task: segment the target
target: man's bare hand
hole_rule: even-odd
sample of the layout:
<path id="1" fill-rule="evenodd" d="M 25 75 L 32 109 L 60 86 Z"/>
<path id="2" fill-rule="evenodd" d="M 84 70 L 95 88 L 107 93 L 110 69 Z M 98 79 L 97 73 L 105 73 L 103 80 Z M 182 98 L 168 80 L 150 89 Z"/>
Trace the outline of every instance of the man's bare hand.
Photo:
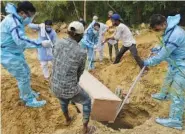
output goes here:
<path id="1" fill-rule="evenodd" d="M 103 45 L 110 39 L 108 38 L 106 39 L 102 42 L 102 46 Z"/>

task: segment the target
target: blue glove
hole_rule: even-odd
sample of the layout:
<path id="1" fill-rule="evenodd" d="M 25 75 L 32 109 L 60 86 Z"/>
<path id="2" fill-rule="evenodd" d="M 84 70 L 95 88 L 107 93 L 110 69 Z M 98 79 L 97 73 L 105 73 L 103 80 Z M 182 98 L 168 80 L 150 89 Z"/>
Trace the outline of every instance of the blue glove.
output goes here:
<path id="1" fill-rule="evenodd" d="M 159 52 L 160 51 L 162 47 L 160 46 L 156 46 L 158 47 L 155 47 L 149 50 L 151 51 L 151 52 L 155 54 Z"/>
<path id="2" fill-rule="evenodd" d="M 144 66 L 146 66 L 147 68 L 148 64 L 146 60 L 144 62 Z"/>

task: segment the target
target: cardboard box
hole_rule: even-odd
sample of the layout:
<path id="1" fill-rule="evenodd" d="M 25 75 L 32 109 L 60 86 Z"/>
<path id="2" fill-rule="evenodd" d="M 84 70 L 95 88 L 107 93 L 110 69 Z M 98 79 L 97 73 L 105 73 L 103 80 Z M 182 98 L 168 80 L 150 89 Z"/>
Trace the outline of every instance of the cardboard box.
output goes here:
<path id="1" fill-rule="evenodd" d="M 121 103 L 121 99 L 119 98 L 111 91 L 97 79 L 88 72 L 86 71 L 85 70 L 82 76 L 81 75 L 80 81 L 79 83 L 82 88 L 88 93 L 92 100 L 92 106 L 91 119 L 99 121 L 105 121 L 114 122 L 117 110 L 119 109 Z M 78 103 L 77 106 L 78 107 L 81 112 L 82 110 L 82 105 L 81 107 Z"/>

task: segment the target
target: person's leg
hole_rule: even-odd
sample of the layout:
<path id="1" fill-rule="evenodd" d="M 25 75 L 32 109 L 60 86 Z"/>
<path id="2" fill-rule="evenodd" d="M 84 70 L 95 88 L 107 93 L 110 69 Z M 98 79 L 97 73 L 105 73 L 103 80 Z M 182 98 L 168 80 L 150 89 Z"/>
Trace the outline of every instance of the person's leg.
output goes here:
<path id="1" fill-rule="evenodd" d="M 112 45 L 109 43 L 108 42 L 109 52 L 110 59 L 112 62 Z"/>
<path id="2" fill-rule="evenodd" d="M 27 63 L 25 64 L 24 65 L 25 70 L 27 70 L 27 76 L 29 76 L 28 78 L 29 80 L 29 84 L 30 86 L 30 69 Z M 40 94 L 40 92 L 37 92 L 32 89 L 31 89 L 32 91 L 32 95 L 33 93 L 34 97 L 38 98 Z M 31 86 L 29 87 L 31 88 Z M 26 63 L 26 60 L 25 61 Z"/>
<path id="3" fill-rule="evenodd" d="M 114 64 L 115 64 L 119 63 L 122 57 L 127 50 L 129 50 L 129 47 L 125 47 L 123 45 L 119 52 L 116 56 L 116 58 L 114 62 Z"/>
<path id="4" fill-rule="evenodd" d="M 46 79 L 50 78 L 49 77 L 49 72 L 48 65 L 48 61 L 40 61 L 40 62 L 42 69 L 45 80 Z"/>
<path id="5" fill-rule="evenodd" d="M 170 117 L 166 119 L 158 118 L 156 120 L 156 122 L 164 126 L 179 129 L 181 130 L 183 125 L 183 117 L 185 101 L 185 69 L 184 70 L 184 74 L 183 74 L 178 71 L 176 73 L 173 78 L 173 80 L 170 91 L 171 99 L 172 103 L 170 109 L 169 116 Z"/>
<path id="6" fill-rule="evenodd" d="M 88 70 L 90 70 L 94 69 L 94 49 L 92 48 L 88 48 L 88 63 L 89 61 L 88 66 Z"/>
<path id="7" fill-rule="evenodd" d="M 91 57 L 92 54 L 91 53 L 90 48 L 87 48 L 87 58 L 88 62 L 87 66 L 88 70 L 90 69 Z"/>
<path id="8" fill-rule="evenodd" d="M 48 61 L 49 74 L 49 78 L 51 74 L 51 70 L 53 66 L 52 60 L 50 61 Z"/>
<path id="9" fill-rule="evenodd" d="M 79 86 L 76 88 L 80 88 L 81 91 L 75 96 L 72 98 L 73 103 L 74 102 L 79 103 L 83 105 L 83 130 L 84 134 L 88 133 L 89 129 L 92 129 L 92 127 L 88 127 L 89 119 L 90 119 L 91 107 L 91 99 L 87 93 Z"/>
<path id="10" fill-rule="evenodd" d="M 61 106 L 62 111 L 64 116 L 66 120 L 65 126 L 66 124 L 67 126 L 70 125 L 71 119 L 69 115 L 68 108 L 69 103 L 70 99 L 67 99 L 59 98 Z"/>
<path id="11" fill-rule="evenodd" d="M 115 53 L 115 58 L 119 52 L 118 45 L 118 43 L 116 43 L 115 45 L 114 43 Z"/>
<path id="12" fill-rule="evenodd" d="M 10 74 L 15 77 L 18 83 L 19 92 L 20 98 L 21 99 L 26 103 L 26 106 L 33 107 L 40 107 L 46 104 L 46 101 L 37 101 L 36 98 L 34 91 L 31 89 L 30 82 L 30 71 L 28 66 L 24 58 L 24 55 L 14 55 L 10 53 L 3 53 L 1 56 L 1 62 L 4 68 L 7 69 Z"/>
<path id="13" fill-rule="evenodd" d="M 165 100 L 169 99 L 169 95 L 170 96 L 168 93 L 170 89 L 173 79 L 174 74 L 175 75 L 173 71 L 172 72 L 170 68 L 169 67 L 169 71 L 168 71 L 163 84 L 161 89 L 159 93 L 152 94 L 152 98 L 159 100 Z"/>
<path id="14" fill-rule="evenodd" d="M 129 49 L 132 55 L 141 69 L 144 67 L 144 63 L 139 56 L 137 51 L 136 44 L 133 44 Z"/>
<path id="15" fill-rule="evenodd" d="M 94 51 L 94 55 L 93 59 L 95 60 L 92 61 L 96 62 L 97 60 L 97 56 L 98 58 L 97 53 L 98 52 Z"/>
<path id="16" fill-rule="evenodd" d="M 99 55 L 99 59 L 101 63 L 103 60 L 103 56 L 104 58 L 103 53 L 104 49 L 103 45 L 100 46 Z"/>

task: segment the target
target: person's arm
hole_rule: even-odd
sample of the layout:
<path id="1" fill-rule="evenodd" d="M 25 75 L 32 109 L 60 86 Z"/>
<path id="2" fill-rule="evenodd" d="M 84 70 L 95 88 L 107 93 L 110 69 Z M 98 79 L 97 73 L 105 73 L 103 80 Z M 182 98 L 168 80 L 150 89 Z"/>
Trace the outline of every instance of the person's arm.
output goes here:
<path id="1" fill-rule="evenodd" d="M 58 40 L 54 43 L 53 54 L 54 57 L 57 57 L 59 52 L 61 52 L 59 51 L 63 49 L 63 43 L 64 39 L 60 39 Z"/>
<path id="2" fill-rule="evenodd" d="M 32 29 L 37 30 L 37 31 L 40 30 L 39 24 L 30 23 L 29 25 L 28 23 L 28 27 Z"/>
<path id="3" fill-rule="evenodd" d="M 109 40 L 116 40 L 114 36 L 107 38 L 107 42 Z"/>
<path id="4" fill-rule="evenodd" d="M 163 48 L 161 47 L 163 46 L 159 45 L 157 46 L 156 46 L 151 49 L 150 49 L 152 54 L 156 54 Z"/>
<path id="5" fill-rule="evenodd" d="M 108 26 L 102 23 L 103 31 L 102 29 L 102 34 L 105 34 L 109 28 Z"/>
<path id="6" fill-rule="evenodd" d="M 114 40 L 118 41 L 120 40 L 116 40 L 114 36 L 106 38 L 104 42 L 101 44 L 103 44 L 110 40 Z"/>
<path id="7" fill-rule="evenodd" d="M 22 32 L 22 29 L 18 27 L 17 27 L 15 28 L 11 31 L 11 33 L 12 37 L 15 43 L 19 46 L 23 48 L 37 48 L 41 47 L 41 42 L 42 44 L 41 40 L 39 40 L 29 39 L 25 34 L 23 30 Z"/>
<path id="8" fill-rule="evenodd" d="M 144 61 L 144 65 L 147 66 L 153 66 L 158 64 L 170 56 L 173 51 L 178 47 L 175 43 L 169 42 L 164 45 L 166 46 L 163 46 L 159 52 L 154 56 L 149 58 Z"/>
<path id="9" fill-rule="evenodd" d="M 115 36 L 116 32 L 110 37 L 106 38 L 104 42 L 103 43 L 103 44 L 110 40 L 115 40 L 114 34 Z"/>
<path id="10" fill-rule="evenodd" d="M 109 40 L 114 40 L 119 41 L 120 37 L 122 33 L 122 29 L 118 27 L 117 27 L 115 32 L 114 35 L 108 38 L 107 37 L 103 43 L 105 43 Z"/>
<path id="11" fill-rule="evenodd" d="M 85 71 L 85 67 L 87 56 L 87 54 L 85 53 L 83 53 L 80 59 L 80 63 L 77 73 L 78 82 L 80 80 L 81 74 L 82 76 L 84 69 Z"/>
<path id="12" fill-rule="evenodd" d="M 26 48 L 37 48 L 41 47 L 41 45 L 42 41 L 37 39 L 38 40 L 30 39 L 25 35 L 25 32 L 22 26 L 24 24 L 21 24 L 14 16 L 10 22 L 11 24 L 9 30 L 9 31 L 12 37 L 12 38 L 16 44 L 17 45 L 21 48 L 25 49 Z"/>
<path id="13" fill-rule="evenodd" d="M 57 35 L 55 31 L 53 30 L 51 37 L 51 41 L 52 41 L 54 45 L 57 39 Z"/>
<path id="14" fill-rule="evenodd" d="M 123 29 L 122 28 L 118 26 L 116 29 L 115 34 L 114 32 L 113 38 L 110 38 L 113 40 L 117 40 L 117 42 L 120 38 L 123 32 Z"/>
<path id="15" fill-rule="evenodd" d="M 89 39 L 89 37 L 91 33 L 91 29 L 90 28 L 84 36 L 83 42 L 86 46 L 91 47 L 93 47 L 94 43 Z"/>
<path id="16" fill-rule="evenodd" d="M 108 28 L 108 26 L 102 23 L 100 23 L 100 28 L 102 29 L 100 34 L 102 35 L 99 35 L 98 42 L 98 44 L 102 44 L 102 39 L 103 39 Z"/>
<path id="17" fill-rule="evenodd" d="M 99 42 L 98 43 L 99 39 L 99 37 L 98 35 L 95 39 L 95 43 L 94 41 L 93 46 L 98 44 Z"/>
<path id="18" fill-rule="evenodd" d="M 86 36 L 85 34 L 83 41 L 84 44 L 89 47 L 93 46 L 93 42 L 90 41 L 87 34 Z"/>

